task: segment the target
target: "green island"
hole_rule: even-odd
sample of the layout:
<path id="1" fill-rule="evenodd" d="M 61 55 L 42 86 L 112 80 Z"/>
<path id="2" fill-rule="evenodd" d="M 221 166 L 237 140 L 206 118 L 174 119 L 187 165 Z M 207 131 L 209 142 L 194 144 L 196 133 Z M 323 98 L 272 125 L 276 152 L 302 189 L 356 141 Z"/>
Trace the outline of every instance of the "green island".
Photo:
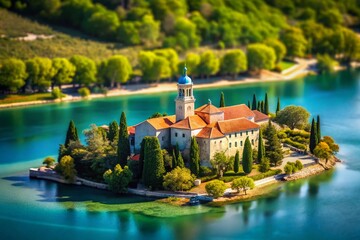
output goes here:
<path id="1" fill-rule="evenodd" d="M 118 194 L 134 194 L 163 198 L 153 202 L 112 205 L 85 201 L 83 207 L 93 212 L 108 211 L 123 211 L 130 208 L 149 216 L 169 217 L 159 210 L 166 207 L 175 216 L 217 211 L 207 206 L 200 208 L 182 207 L 189 204 L 188 198 L 201 196 L 213 206 L 251 199 L 271 192 L 278 182 L 300 179 L 333 168 L 339 148 L 331 136 L 322 136 L 320 115 L 309 121 L 310 113 L 299 105 L 282 107 L 278 98 L 275 112 L 270 112 L 268 98 L 254 94 L 252 99 L 234 106 L 225 105 L 226 96 L 220 92 L 220 103 L 215 106 L 211 100 L 195 109 L 196 88 L 232 85 L 249 82 L 259 84 L 266 81 L 287 80 L 314 73 L 328 73 L 356 65 L 359 60 L 360 42 L 357 31 L 360 20 L 360 7 L 357 1 L 321 1 L 223 0 L 219 1 L 207 0 L 133 0 L 125 1 L 103 0 L 58 0 L 46 1 L 0 0 L 0 108 L 80 100 L 99 97 L 160 92 L 177 92 L 174 116 L 156 112 L 137 125 L 129 126 L 123 111 L 119 122 L 109 120 L 109 125 L 93 126 L 83 132 L 86 141 L 81 143 L 75 123 L 70 121 L 65 142 L 60 145 L 57 159 L 46 157 L 42 163 L 46 166 L 31 169 L 29 176 L 110 190 Z"/>

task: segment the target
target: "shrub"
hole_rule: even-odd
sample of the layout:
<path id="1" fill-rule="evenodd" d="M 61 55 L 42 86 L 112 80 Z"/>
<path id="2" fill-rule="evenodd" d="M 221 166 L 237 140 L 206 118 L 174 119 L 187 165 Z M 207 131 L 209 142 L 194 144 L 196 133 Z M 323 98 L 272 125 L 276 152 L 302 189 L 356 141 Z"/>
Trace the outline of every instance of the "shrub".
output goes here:
<path id="1" fill-rule="evenodd" d="M 72 182 L 74 181 L 76 174 L 74 160 L 71 156 L 67 155 L 66 155 L 61 158 L 60 163 L 56 166 L 55 170 L 67 180 L 71 181 Z"/>
<path id="2" fill-rule="evenodd" d="M 54 99 L 58 99 L 60 98 L 61 100 L 62 96 L 62 93 L 59 87 L 54 87 L 54 89 L 53 89 L 51 94 Z"/>
<path id="3" fill-rule="evenodd" d="M 232 182 L 231 187 L 233 189 L 237 189 L 237 190 L 239 193 L 241 188 L 245 193 L 246 196 L 246 191 L 249 187 L 249 189 L 253 189 L 255 187 L 254 180 L 251 178 L 245 176 L 236 179 Z"/>
<path id="4" fill-rule="evenodd" d="M 200 166 L 200 168 L 199 173 L 201 177 L 213 175 L 213 172 L 211 168 L 203 166 Z"/>
<path id="5" fill-rule="evenodd" d="M 293 173 L 293 166 L 292 165 L 287 163 L 284 168 L 285 173 L 289 175 Z"/>
<path id="6" fill-rule="evenodd" d="M 205 176 L 200 178 L 201 181 L 203 182 L 207 182 L 213 180 L 217 178 L 217 175 L 208 175 L 210 176 Z"/>
<path id="7" fill-rule="evenodd" d="M 80 88 L 78 91 L 79 95 L 83 98 L 85 98 L 89 96 L 91 95 L 89 94 L 91 94 L 89 89 L 86 87 L 82 87 L 84 88 Z"/>
<path id="8" fill-rule="evenodd" d="M 164 177 L 163 187 L 168 190 L 174 191 L 178 191 L 189 190 L 193 185 L 195 178 L 195 176 L 191 174 L 190 170 L 186 168 L 184 168 L 176 167 L 176 168 L 166 174 Z"/>
<path id="9" fill-rule="evenodd" d="M 117 193 L 125 193 L 127 192 L 127 188 L 129 184 L 132 179 L 133 173 L 129 170 L 128 166 L 125 166 L 123 170 L 120 165 L 121 164 L 117 164 L 114 169 L 115 170 L 108 169 L 103 175 L 105 182 L 109 185 L 109 189 Z"/>
<path id="10" fill-rule="evenodd" d="M 249 177 L 251 178 L 255 181 L 260 180 L 264 178 L 276 175 L 281 173 L 283 171 L 279 169 L 273 169 L 275 170 L 270 170 L 264 173 L 263 173 L 253 176 Z"/>
<path id="11" fill-rule="evenodd" d="M 281 65 L 278 64 L 278 66 L 277 64 L 273 70 L 274 71 L 280 73 L 282 72 L 282 68 Z"/>
<path id="12" fill-rule="evenodd" d="M 54 165 L 55 161 L 55 159 L 51 157 L 46 157 L 43 162 L 43 164 L 45 164 L 47 168 L 48 168 Z"/>
<path id="13" fill-rule="evenodd" d="M 283 139 L 283 142 L 299 149 L 306 150 L 307 148 L 305 145 L 297 142 L 295 142 L 288 138 L 287 137 L 284 141 Z"/>
<path id="14" fill-rule="evenodd" d="M 300 160 L 296 160 L 295 165 L 298 170 L 302 170 L 303 169 L 303 165 Z"/>
<path id="15" fill-rule="evenodd" d="M 214 180 L 206 184 L 205 188 L 208 194 L 214 197 L 215 198 L 217 198 L 223 195 L 226 189 L 226 186 L 224 182 L 219 180 Z"/>

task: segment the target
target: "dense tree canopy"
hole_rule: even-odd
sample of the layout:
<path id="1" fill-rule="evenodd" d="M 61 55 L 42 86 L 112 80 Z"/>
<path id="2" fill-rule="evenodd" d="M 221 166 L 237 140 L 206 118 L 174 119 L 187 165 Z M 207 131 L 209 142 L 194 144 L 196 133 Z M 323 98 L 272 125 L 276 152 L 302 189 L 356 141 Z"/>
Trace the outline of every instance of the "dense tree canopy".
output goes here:
<path id="1" fill-rule="evenodd" d="M 94 61 L 86 57 L 78 55 L 76 55 L 70 58 L 70 62 L 76 67 L 76 70 L 73 83 L 89 86 L 92 83 L 96 82 L 96 79 L 97 69 L 95 64 Z"/>
<path id="2" fill-rule="evenodd" d="M 12 58 L 10 58 L 5 60 L 1 61 L 0 66 L 0 89 L 3 91 L 15 92 L 25 85 L 25 79 L 27 76 L 25 63 L 20 60 Z"/>
<path id="3" fill-rule="evenodd" d="M 277 115 L 276 120 L 278 123 L 287 125 L 290 129 L 299 128 L 297 129 L 302 129 L 307 125 L 308 121 L 310 115 L 308 111 L 302 107 L 300 106 L 288 106 L 283 109 L 283 110 L 279 111 Z"/>
<path id="4" fill-rule="evenodd" d="M 250 44 L 252 45 L 248 45 L 247 52 L 248 66 L 249 70 L 255 71 L 256 72 L 262 69 L 272 70 L 275 66 L 276 57 L 274 49 L 263 44 Z"/>
<path id="5" fill-rule="evenodd" d="M 163 187 L 168 190 L 175 191 L 181 191 L 188 190 L 193 186 L 195 178 L 195 176 L 191 174 L 190 170 L 186 168 L 183 168 L 177 167 L 170 172 L 169 172 L 164 176 Z"/>
<path id="6" fill-rule="evenodd" d="M 246 70 L 247 70 L 247 60 L 246 56 L 242 50 L 233 50 L 229 51 L 222 57 L 221 62 L 221 72 L 225 74 L 228 74 L 233 76 L 233 78 L 236 78 L 237 74 Z"/>

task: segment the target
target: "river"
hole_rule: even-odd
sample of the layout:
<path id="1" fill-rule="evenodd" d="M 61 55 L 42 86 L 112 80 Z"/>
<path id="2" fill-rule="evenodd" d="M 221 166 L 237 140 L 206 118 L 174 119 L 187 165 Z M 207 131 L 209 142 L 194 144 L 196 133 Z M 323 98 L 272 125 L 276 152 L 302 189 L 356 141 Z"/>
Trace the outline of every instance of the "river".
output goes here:
<path id="1" fill-rule="evenodd" d="M 0 110 L 0 225 L 1 239 L 171 239 L 345 239 L 360 239 L 359 217 L 360 211 L 360 70 L 348 70 L 333 74 L 308 77 L 292 81 L 271 83 L 249 84 L 213 89 L 198 89 L 194 91 L 197 106 L 207 103 L 210 98 L 215 105 L 219 100 L 220 90 L 225 93 L 226 106 L 246 102 L 251 99 L 254 92 L 261 98 L 268 92 L 271 111 L 275 111 L 277 95 L 281 98 L 281 105 L 302 105 L 314 116 L 321 115 L 323 135 L 332 135 L 341 148 L 338 157 L 345 162 L 338 165 L 335 170 L 304 180 L 281 184 L 269 195 L 255 200 L 211 209 L 202 206 L 194 208 L 194 215 L 167 218 L 148 216 L 161 211 L 171 215 L 172 208 L 164 209 L 142 198 L 125 196 L 120 197 L 108 192 L 81 187 L 67 186 L 41 180 L 30 180 L 27 175 L 27 168 L 39 165 L 45 156 L 56 156 L 59 144 L 63 142 L 69 120 L 73 119 L 80 131 L 88 128 L 91 123 L 102 125 L 114 120 L 118 120 L 122 111 L 126 112 L 129 125 L 138 123 L 157 111 L 173 114 L 175 92 L 137 96 L 117 97 L 70 103 L 66 103 Z M 100 205 L 106 208 L 117 206 L 122 211 L 93 211 Z"/>

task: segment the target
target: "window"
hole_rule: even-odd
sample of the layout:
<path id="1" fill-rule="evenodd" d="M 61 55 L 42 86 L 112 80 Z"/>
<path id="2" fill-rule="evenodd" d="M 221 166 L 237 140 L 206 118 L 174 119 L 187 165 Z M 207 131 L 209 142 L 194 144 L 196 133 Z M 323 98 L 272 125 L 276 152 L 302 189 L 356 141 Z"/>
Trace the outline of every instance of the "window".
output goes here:
<path id="1" fill-rule="evenodd" d="M 229 148 L 231 148 L 231 143 L 229 143 Z"/>
<path id="2" fill-rule="evenodd" d="M 237 133 L 235 133 L 235 139 L 237 137 Z"/>
<path id="3" fill-rule="evenodd" d="M 240 141 L 240 146 L 243 146 L 243 141 Z"/>
<path id="4" fill-rule="evenodd" d="M 242 136 L 242 132 L 240 132 L 240 136 Z"/>
<path id="5" fill-rule="evenodd" d="M 251 130 L 253 136 L 254 133 L 254 130 Z"/>
<path id="6" fill-rule="evenodd" d="M 165 137 L 163 135 L 161 139 L 163 142 L 165 139 Z"/>
<path id="7" fill-rule="evenodd" d="M 254 144 L 254 140 L 252 138 L 251 142 L 253 146 Z"/>
<path id="8" fill-rule="evenodd" d="M 235 147 L 237 147 L 237 142 L 235 142 Z"/>
<path id="9" fill-rule="evenodd" d="M 185 134 L 183 132 L 182 137 L 185 138 Z"/>
<path id="10" fill-rule="evenodd" d="M 175 137 L 179 136 L 178 135 L 178 133 L 175 133 Z"/>
<path id="11" fill-rule="evenodd" d="M 214 144 L 216 144 L 216 141 L 214 141 Z"/>
<path id="12" fill-rule="evenodd" d="M 231 138 L 231 134 L 230 133 L 229 138 Z"/>
<path id="13" fill-rule="evenodd" d="M 248 135 L 248 131 L 246 131 L 246 135 Z"/>

